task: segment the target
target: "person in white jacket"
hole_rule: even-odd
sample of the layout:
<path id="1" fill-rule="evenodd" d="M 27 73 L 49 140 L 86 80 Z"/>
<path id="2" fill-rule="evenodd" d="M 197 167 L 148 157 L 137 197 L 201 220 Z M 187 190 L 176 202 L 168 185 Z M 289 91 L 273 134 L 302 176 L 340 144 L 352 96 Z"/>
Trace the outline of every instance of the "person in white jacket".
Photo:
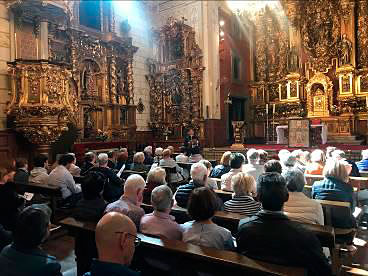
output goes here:
<path id="1" fill-rule="evenodd" d="M 303 193 L 303 189 L 305 184 L 305 178 L 302 172 L 298 168 L 294 168 L 283 172 L 282 175 L 286 180 L 287 186 L 289 193 L 289 197 L 288 201 L 284 205 L 284 212 L 290 219 L 305 223 L 310 223 L 315 224 L 324 225 L 324 219 L 322 207 L 320 203 L 315 200 L 309 198 Z"/>
<path id="2" fill-rule="evenodd" d="M 49 175 L 47 170 L 48 168 L 48 158 L 46 155 L 40 154 L 34 158 L 33 163 L 34 168 L 31 170 L 29 178 L 29 182 L 32 183 L 43 184 L 47 184 Z"/>

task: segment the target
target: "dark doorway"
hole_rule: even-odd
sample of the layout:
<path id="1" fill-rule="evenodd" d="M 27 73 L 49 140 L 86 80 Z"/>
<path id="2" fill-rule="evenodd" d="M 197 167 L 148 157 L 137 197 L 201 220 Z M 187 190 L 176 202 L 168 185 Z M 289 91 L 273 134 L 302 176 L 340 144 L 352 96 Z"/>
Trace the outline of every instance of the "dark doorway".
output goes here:
<path id="1" fill-rule="evenodd" d="M 245 103 L 246 99 L 242 98 L 233 97 L 231 98 L 232 102 L 233 103 L 229 105 L 228 124 L 228 140 L 230 144 L 234 143 L 234 139 L 232 121 L 244 121 L 245 119 Z"/>

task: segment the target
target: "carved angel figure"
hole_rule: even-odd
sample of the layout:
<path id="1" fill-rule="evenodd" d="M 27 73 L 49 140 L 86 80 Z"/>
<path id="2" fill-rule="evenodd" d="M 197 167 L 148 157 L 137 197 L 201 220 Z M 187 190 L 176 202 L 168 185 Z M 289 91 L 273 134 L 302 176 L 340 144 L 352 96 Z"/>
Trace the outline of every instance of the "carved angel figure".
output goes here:
<path id="1" fill-rule="evenodd" d="M 346 65 L 351 63 L 351 56 L 352 44 L 347 38 L 346 34 L 343 34 L 342 38 L 339 43 L 339 51 L 340 65 Z"/>

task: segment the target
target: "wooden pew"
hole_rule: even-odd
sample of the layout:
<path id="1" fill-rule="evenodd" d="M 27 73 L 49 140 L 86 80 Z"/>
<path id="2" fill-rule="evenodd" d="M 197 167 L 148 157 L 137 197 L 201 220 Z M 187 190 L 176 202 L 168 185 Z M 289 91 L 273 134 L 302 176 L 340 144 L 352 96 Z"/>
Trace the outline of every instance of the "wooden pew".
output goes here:
<path id="1" fill-rule="evenodd" d="M 147 172 L 136 171 L 132 170 L 124 170 L 121 175 L 121 178 L 124 179 L 128 178 L 130 175 L 135 174 L 141 175 L 145 180 L 147 177 Z"/>
<path id="2" fill-rule="evenodd" d="M 251 259 L 235 252 L 220 250 L 212 248 L 203 247 L 178 241 L 156 238 L 158 237 L 150 237 L 139 233 L 138 236 L 141 240 L 141 244 L 137 248 L 136 255 L 136 259 L 141 261 L 146 258 L 155 259 L 168 265 L 176 271 L 190 269 L 197 272 L 211 273 L 218 275 L 222 271 L 235 275 L 239 275 L 249 273 L 248 275 L 293 275 L 297 276 L 302 275 L 306 275 L 306 271 L 304 268 L 288 267 L 264 262 Z M 59 222 L 68 229 L 69 233 L 74 236 L 79 232 L 95 232 L 96 223 L 78 221 L 72 218 L 67 218 Z"/>
<path id="3" fill-rule="evenodd" d="M 363 188 L 368 188 L 368 177 L 356 177 L 350 176 L 349 179 L 349 185 L 350 183 L 353 187 L 357 188 L 357 192 L 358 191 Z M 307 174 L 305 175 L 307 183 L 308 186 L 312 186 L 315 181 L 318 181 L 323 179 L 325 177 L 321 175 L 315 175 Z"/>
<path id="4" fill-rule="evenodd" d="M 22 193 L 26 192 L 31 193 L 46 195 L 50 197 L 50 207 L 52 211 L 51 221 L 54 222 L 54 218 L 57 205 L 57 198 L 62 196 L 60 187 L 58 186 L 46 184 L 33 183 L 31 182 L 27 184 L 24 184 L 18 183 L 14 186 L 16 186 L 16 190 L 18 193 Z"/>
<path id="5" fill-rule="evenodd" d="M 225 202 L 231 199 L 232 199 L 232 195 L 233 193 L 228 191 L 218 190 L 214 190 L 215 193 L 221 198 L 223 202 Z"/>
<path id="6" fill-rule="evenodd" d="M 323 247 L 334 248 L 335 246 L 334 229 L 330 226 L 324 226 L 313 224 L 301 223 L 304 227 L 315 234 L 319 238 L 320 242 Z M 223 211 L 216 211 L 214 216 L 213 221 L 219 225 L 228 229 L 234 234 L 238 233 L 237 232 L 239 221 L 244 218 L 246 218 L 246 216 L 234 213 L 231 213 Z M 176 219 L 177 223 L 184 223 L 191 220 L 185 208 L 174 206 L 172 209 L 171 213 Z M 147 214 L 153 212 L 153 208 L 152 205 L 146 204 L 142 204 L 141 206 Z"/>

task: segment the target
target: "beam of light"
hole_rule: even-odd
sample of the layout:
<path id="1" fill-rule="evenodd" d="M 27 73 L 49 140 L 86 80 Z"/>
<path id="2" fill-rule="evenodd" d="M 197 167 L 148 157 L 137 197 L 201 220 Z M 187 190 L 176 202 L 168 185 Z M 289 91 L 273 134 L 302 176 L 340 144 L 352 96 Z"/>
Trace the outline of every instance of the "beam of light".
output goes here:
<path id="1" fill-rule="evenodd" d="M 145 14 L 144 13 L 141 1 L 115 1 L 113 0 L 112 3 L 116 15 L 123 19 L 128 19 L 128 23 L 133 27 L 138 26 L 142 27 L 147 26 L 146 18 L 147 18 Z"/>
<path id="2" fill-rule="evenodd" d="M 279 1 L 272 1 L 227 1 L 227 4 L 230 9 L 234 12 L 240 11 L 240 12 L 245 10 L 251 12 L 257 12 L 263 9 L 267 6 L 270 8 L 275 8 L 279 6 L 281 6 L 280 5 Z"/>

